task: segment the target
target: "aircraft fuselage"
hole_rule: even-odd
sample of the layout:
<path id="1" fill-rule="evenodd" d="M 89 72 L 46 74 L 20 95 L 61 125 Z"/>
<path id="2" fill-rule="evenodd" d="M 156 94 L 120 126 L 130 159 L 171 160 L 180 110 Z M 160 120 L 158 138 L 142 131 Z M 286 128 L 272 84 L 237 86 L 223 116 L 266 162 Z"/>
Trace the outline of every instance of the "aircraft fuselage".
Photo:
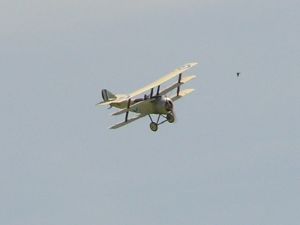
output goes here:
<path id="1" fill-rule="evenodd" d="M 142 114 L 166 114 L 171 111 L 173 110 L 173 103 L 171 99 L 164 96 L 157 96 L 152 99 L 154 100 L 149 101 L 149 99 L 136 99 L 132 101 L 129 111 Z M 114 107 L 118 108 L 123 109 L 127 108 L 128 104 L 128 100 L 126 100 L 116 103 L 112 103 L 111 106 Z M 135 106 L 133 105 L 138 102 L 143 102 Z"/>

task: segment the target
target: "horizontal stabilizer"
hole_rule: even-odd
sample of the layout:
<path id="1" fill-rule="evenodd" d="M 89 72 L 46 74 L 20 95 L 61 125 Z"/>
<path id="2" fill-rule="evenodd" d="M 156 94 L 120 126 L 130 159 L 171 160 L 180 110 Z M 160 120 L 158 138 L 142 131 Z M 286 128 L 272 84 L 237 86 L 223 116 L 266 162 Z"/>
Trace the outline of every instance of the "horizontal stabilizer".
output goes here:
<path id="1" fill-rule="evenodd" d="M 171 97 L 171 100 L 174 101 L 175 101 L 189 94 L 195 90 L 193 89 L 187 89 L 180 91 L 180 92 L 178 96 L 176 95 Z"/>
<path id="2" fill-rule="evenodd" d="M 126 125 L 145 116 L 147 116 L 142 114 L 138 116 L 127 120 L 127 121 L 122 122 L 115 125 L 109 128 L 112 129 L 116 129 Z"/>
<path id="3" fill-rule="evenodd" d="M 108 101 L 106 102 L 100 102 L 95 105 L 97 106 L 103 106 L 111 104 L 113 101 Z"/>

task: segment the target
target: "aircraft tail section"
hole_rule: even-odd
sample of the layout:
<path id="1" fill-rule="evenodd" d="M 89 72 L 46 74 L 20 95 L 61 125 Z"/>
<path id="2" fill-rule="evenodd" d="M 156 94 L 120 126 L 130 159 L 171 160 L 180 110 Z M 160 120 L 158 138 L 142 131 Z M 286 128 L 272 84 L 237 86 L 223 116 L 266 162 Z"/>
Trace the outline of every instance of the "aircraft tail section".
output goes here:
<path id="1" fill-rule="evenodd" d="M 102 89 L 101 93 L 102 95 L 102 99 L 103 97 L 104 102 L 111 101 L 117 99 L 117 96 L 111 92 L 106 89 Z"/>

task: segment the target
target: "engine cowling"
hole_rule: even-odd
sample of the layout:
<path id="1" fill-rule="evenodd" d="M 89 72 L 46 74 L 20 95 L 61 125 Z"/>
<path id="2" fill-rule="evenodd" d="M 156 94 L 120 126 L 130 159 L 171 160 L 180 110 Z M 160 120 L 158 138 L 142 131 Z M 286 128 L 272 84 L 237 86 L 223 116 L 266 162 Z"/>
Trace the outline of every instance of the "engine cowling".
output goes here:
<path id="1" fill-rule="evenodd" d="M 172 112 L 174 107 L 173 103 L 171 99 L 167 97 L 161 96 L 161 97 L 157 99 L 157 102 L 156 107 L 157 113 L 162 114 L 167 114 L 168 112 Z"/>
<path id="2" fill-rule="evenodd" d="M 165 107 L 166 111 L 169 111 L 167 112 L 172 111 L 173 111 L 173 103 L 171 99 L 169 98 L 165 98 Z"/>

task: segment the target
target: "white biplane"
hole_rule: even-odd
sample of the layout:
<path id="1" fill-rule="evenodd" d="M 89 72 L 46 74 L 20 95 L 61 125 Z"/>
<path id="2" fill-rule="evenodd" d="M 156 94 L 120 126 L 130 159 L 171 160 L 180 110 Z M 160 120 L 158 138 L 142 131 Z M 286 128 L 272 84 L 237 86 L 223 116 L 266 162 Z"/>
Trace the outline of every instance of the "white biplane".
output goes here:
<path id="1" fill-rule="evenodd" d="M 175 122 L 174 106 L 173 102 L 191 93 L 195 89 L 188 89 L 182 90 L 180 89 L 181 85 L 186 83 L 191 80 L 197 76 L 187 76 L 183 77 L 182 73 L 198 64 L 196 63 L 188 63 L 176 69 L 172 72 L 166 75 L 154 82 L 128 95 L 113 94 L 109 91 L 105 89 L 102 90 L 102 95 L 103 101 L 95 105 L 98 106 L 109 105 L 111 109 L 111 107 L 115 107 L 121 109 L 111 115 L 118 115 L 125 114 L 125 121 L 121 122 L 109 128 L 112 129 L 117 129 L 143 117 L 147 116 L 151 119 L 150 128 L 153 132 L 158 130 L 158 126 L 167 121 L 171 123 Z M 177 81 L 163 90 L 160 90 L 161 85 L 166 82 L 170 80 L 178 75 Z M 165 95 L 176 89 L 176 92 L 172 97 L 168 97 Z M 132 118 L 128 118 L 130 111 L 139 115 Z M 151 114 L 158 115 L 156 120 L 153 120 Z M 144 96 L 140 98 L 134 98 L 142 94 L 144 94 Z M 151 91 L 149 95 L 145 94 L 147 91 Z M 162 116 L 164 118 L 161 122 L 160 120 Z"/>

